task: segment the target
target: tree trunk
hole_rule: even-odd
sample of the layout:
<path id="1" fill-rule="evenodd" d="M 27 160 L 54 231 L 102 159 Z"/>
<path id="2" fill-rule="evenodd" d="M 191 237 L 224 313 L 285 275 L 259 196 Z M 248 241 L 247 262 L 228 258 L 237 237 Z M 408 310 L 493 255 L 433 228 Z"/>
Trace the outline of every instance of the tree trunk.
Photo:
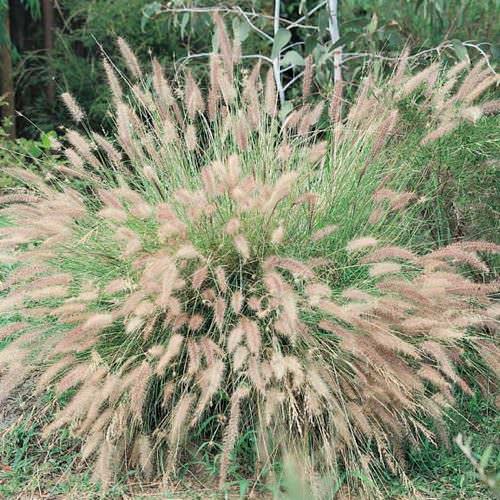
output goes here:
<path id="1" fill-rule="evenodd" d="M 329 20 L 329 28 L 332 44 L 338 43 L 340 36 L 338 21 L 338 0 L 328 0 Z M 334 81 L 339 83 L 342 79 L 342 46 L 341 46 L 334 49 Z"/>
<path id="2" fill-rule="evenodd" d="M 53 0 L 43 0 L 42 6 L 43 10 L 44 41 L 44 47 L 46 56 L 48 60 L 48 80 L 46 90 L 48 104 L 53 107 L 55 103 L 55 84 L 52 57 L 52 53 L 54 45 L 54 7 Z"/>
<path id="3" fill-rule="evenodd" d="M 9 9 L 7 4 L 4 8 L 3 12 L 0 12 L 0 19 L 2 24 L 1 29 L 3 32 L 3 43 L 0 41 L 0 96 L 5 101 L 5 105 L 0 108 L 2 118 L 6 118 L 10 120 L 10 124 L 6 129 L 7 133 L 14 139 L 16 134 L 15 125 L 15 96 L 13 78 L 13 72 L 11 55 L 10 36 L 10 32 Z"/>
<path id="4" fill-rule="evenodd" d="M 25 36 L 27 32 L 27 25 L 26 10 L 21 0 L 9 0 L 10 8 L 10 13 L 11 39 L 12 43 L 16 48 L 18 52 L 22 53 L 25 49 Z"/>
<path id="5" fill-rule="evenodd" d="M 285 92 L 282 83 L 281 76 L 280 59 L 280 55 L 279 50 L 272 62 L 273 66 L 273 71 L 279 99 L 280 107 L 285 103 Z M 280 26 L 280 0 L 275 0 L 274 9 L 274 20 L 273 25 L 275 38 Z"/>

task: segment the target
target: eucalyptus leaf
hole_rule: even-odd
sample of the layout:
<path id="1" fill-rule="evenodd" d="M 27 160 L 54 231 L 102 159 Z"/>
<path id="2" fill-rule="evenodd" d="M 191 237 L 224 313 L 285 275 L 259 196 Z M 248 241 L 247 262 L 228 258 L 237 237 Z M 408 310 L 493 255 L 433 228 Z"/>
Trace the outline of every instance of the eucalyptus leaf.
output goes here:
<path id="1" fill-rule="evenodd" d="M 466 48 L 460 40 L 455 39 L 451 41 L 453 49 L 458 59 L 462 61 L 463 60 L 468 60 L 468 53 Z"/>
<path id="2" fill-rule="evenodd" d="M 319 42 L 318 40 L 318 36 L 315 34 L 311 34 L 305 38 L 304 50 L 305 50 L 306 55 L 307 55 L 311 54 Z"/>
<path id="3" fill-rule="evenodd" d="M 146 4 L 143 8 L 142 13 L 145 17 L 149 18 L 153 17 L 158 14 L 161 10 L 161 3 L 157 1 Z"/>
<path id="4" fill-rule="evenodd" d="M 22 0 L 22 2 L 24 6 L 30 13 L 33 19 L 36 20 L 41 19 L 41 1 L 39 0 Z"/>
<path id="5" fill-rule="evenodd" d="M 245 41 L 248 37 L 250 33 L 250 25 L 246 22 L 241 22 L 239 26 L 239 34 L 240 40 L 241 42 Z"/>
<path id="6" fill-rule="evenodd" d="M 147 4 L 143 7 L 142 11 L 141 26 L 141 31 L 144 32 L 147 25 L 150 19 L 157 15 L 161 10 L 161 3 L 156 1 Z"/>
<path id="7" fill-rule="evenodd" d="M 282 122 L 284 122 L 284 121 L 288 115 L 293 109 L 293 105 L 291 102 L 287 101 L 288 102 L 284 102 L 279 111 L 279 117 Z"/>
<path id="8" fill-rule="evenodd" d="M 492 45 L 490 50 L 491 52 L 492 57 L 492 61 L 495 62 L 500 60 L 500 45 Z"/>
<path id="9" fill-rule="evenodd" d="M 373 34 L 376 30 L 378 26 L 378 17 L 376 13 L 374 12 L 370 21 L 368 25 L 367 26 L 367 31 L 369 34 Z"/>
<path id="10" fill-rule="evenodd" d="M 480 464 L 479 464 L 482 469 L 486 469 L 488 467 L 489 461 L 492 455 L 493 451 L 493 446 L 489 445 L 485 450 L 482 455 L 480 460 Z"/>
<path id="11" fill-rule="evenodd" d="M 340 37 L 339 40 L 330 46 L 330 49 L 334 49 L 347 44 L 352 41 L 356 39 L 358 35 L 354 32 L 348 32 Z"/>
<path id="12" fill-rule="evenodd" d="M 185 37 L 185 30 L 190 18 L 190 13 L 188 12 L 186 12 L 182 14 L 180 25 L 181 31 L 180 35 L 182 39 Z"/>
<path id="13" fill-rule="evenodd" d="M 239 39 L 241 43 L 248 38 L 250 31 L 250 25 L 246 21 L 242 20 L 241 21 L 235 17 L 232 21 L 232 28 L 234 37 Z"/>
<path id="14" fill-rule="evenodd" d="M 52 146 L 52 139 L 51 141 L 52 133 L 50 132 L 48 133 L 43 133 L 40 138 L 41 146 L 42 144 L 43 149 L 50 149 Z"/>
<path id="15" fill-rule="evenodd" d="M 280 63 L 281 66 L 290 66 L 288 65 L 297 66 L 303 66 L 305 65 L 305 61 L 303 57 L 296 51 L 294 50 L 290 50 L 285 53 Z"/>
<path id="16" fill-rule="evenodd" d="M 273 59 L 277 57 L 281 51 L 291 39 L 291 32 L 286 29 L 280 28 L 277 32 L 274 38 L 273 46 L 271 56 Z"/>

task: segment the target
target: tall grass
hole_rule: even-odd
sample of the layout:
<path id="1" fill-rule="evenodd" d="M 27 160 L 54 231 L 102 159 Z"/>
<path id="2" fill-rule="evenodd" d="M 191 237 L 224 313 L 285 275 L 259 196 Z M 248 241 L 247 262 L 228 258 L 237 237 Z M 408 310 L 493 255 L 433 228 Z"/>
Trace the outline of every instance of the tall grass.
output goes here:
<path id="1" fill-rule="evenodd" d="M 12 226 L 1 229 L 3 260 L 16 266 L 1 287 L 8 292 L 0 302 L 0 311 L 20 318 L 2 329 L 0 337 L 13 340 L 0 354 L 2 399 L 26 378 L 36 378 L 38 393 L 51 389 L 55 395 L 70 394 L 69 403 L 57 411 L 43 436 L 65 427 L 85 440 L 81 456 L 94 462 L 95 478 L 109 485 L 115 474 L 126 467 L 139 467 L 147 479 L 161 474 L 167 480 L 206 443 L 219 469 L 219 487 L 223 489 L 244 450 L 248 476 L 262 479 L 282 453 L 305 453 L 313 470 L 325 474 L 354 469 L 369 478 L 382 466 L 404 477 L 406 444 L 417 445 L 422 434 L 433 440 L 429 417 L 443 434 L 442 414 L 453 402 L 453 386 L 471 390 L 455 368 L 465 348 L 482 354 L 495 365 L 493 334 L 480 332 L 483 325 L 495 328 L 498 309 L 487 296 L 498 284 L 482 284 L 469 279 L 489 273 L 478 253 L 499 251 L 497 245 L 481 241 L 457 242 L 443 248 L 420 253 L 410 246 L 418 221 L 418 200 L 412 192 L 397 192 L 403 173 L 384 167 L 386 145 L 398 137 L 399 103 L 424 87 L 424 106 L 432 111 L 423 144 L 433 141 L 486 108 L 472 103 L 493 81 L 479 63 L 456 86 L 452 78 L 466 67 L 452 68 L 444 86 L 435 86 L 440 68 L 436 64 L 415 75 L 407 75 L 404 58 L 390 82 L 380 87 L 370 76 L 352 106 L 343 110 L 342 85 L 338 84 L 329 103 L 304 102 L 283 121 L 279 119 L 272 71 L 257 66 L 242 78 L 235 69 L 238 54 L 219 21 L 219 52 L 211 57 L 207 98 L 188 72 L 182 88 L 172 89 L 156 60 L 147 76 L 123 39 L 118 43 L 130 71 L 130 79 L 115 72 L 111 62 L 105 61 L 117 131 L 113 138 L 70 130 L 61 146 L 68 161 L 44 179 L 21 169 L 9 170 L 28 189 L 1 197 Z M 86 116 L 71 95 L 63 97 L 77 124 Z"/>

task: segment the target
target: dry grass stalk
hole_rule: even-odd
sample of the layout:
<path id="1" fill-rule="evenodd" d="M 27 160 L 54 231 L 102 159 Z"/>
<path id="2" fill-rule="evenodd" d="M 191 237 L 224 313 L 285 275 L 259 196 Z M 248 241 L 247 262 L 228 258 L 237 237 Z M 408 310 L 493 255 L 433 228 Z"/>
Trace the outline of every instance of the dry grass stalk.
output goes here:
<path id="1" fill-rule="evenodd" d="M 302 93 L 302 97 L 304 100 L 310 97 L 313 78 L 313 59 L 311 55 L 305 59 L 305 63 L 303 79 Z"/>

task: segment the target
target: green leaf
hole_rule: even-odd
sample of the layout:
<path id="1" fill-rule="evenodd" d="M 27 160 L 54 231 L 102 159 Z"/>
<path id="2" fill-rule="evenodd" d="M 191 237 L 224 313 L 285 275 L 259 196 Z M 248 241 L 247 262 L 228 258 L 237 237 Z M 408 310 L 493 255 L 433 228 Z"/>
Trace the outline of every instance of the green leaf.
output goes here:
<path id="1" fill-rule="evenodd" d="M 41 4 L 40 0 L 22 0 L 22 3 L 27 11 L 31 14 L 31 17 L 35 20 L 39 20 L 41 17 Z"/>
<path id="2" fill-rule="evenodd" d="M 41 19 L 42 15 L 41 10 L 41 0 L 24 0 L 25 8 L 29 11 L 31 15 L 34 20 L 38 20 Z"/>
<path id="3" fill-rule="evenodd" d="M 281 66 L 285 67 L 290 65 L 295 66 L 303 66 L 305 65 L 305 61 L 303 57 L 296 51 L 294 50 L 290 50 L 285 53 L 280 63 Z"/>
<path id="4" fill-rule="evenodd" d="M 454 52 L 459 60 L 468 60 L 468 53 L 466 48 L 460 40 L 454 39 L 455 40 L 451 40 Z"/>
<path id="5" fill-rule="evenodd" d="M 146 4 L 145 6 L 144 6 L 142 11 L 143 15 L 149 18 L 153 17 L 158 14 L 161 10 L 161 3 L 157 1 Z"/>
<path id="6" fill-rule="evenodd" d="M 490 444 L 485 450 L 482 455 L 480 461 L 480 468 L 484 470 L 488 467 L 489 461 L 493 451 L 493 446 Z"/>
<path id="7" fill-rule="evenodd" d="M 43 149 L 50 149 L 52 145 L 51 139 L 51 135 L 49 133 L 45 133 L 41 135 L 40 139 L 41 145 Z"/>
<path id="8" fill-rule="evenodd" d="M 281 108 L 278 114 L 282 122 L 286 119 L 287 115 L 293 110 L 293 104 L 290 102 L 285 102 L 281 107 Z"/>
<path id="9" fill-rule="evenodd" d="M 233 32 L 234 36 L 239 38 L 240 42 L 244 42 L 248 37 L 250 32 L 250 25 L 245 21 L 240 21 L 237 17 L 233 18 L 232 24 Z"/>
<path id="10" fill-rule="evenodd" d="M 348 32 L 339 38 L 334 44 L 330 46 L 330 49 L 334 49 L 343 45 L 345 45 L 354 40 L 357 38 L 357 34 L 354 32 Z"/>
<path id="11" fill-rule="evenodd" d="M 317 22 L 318 26 L 318 29 L 320 33 L 325 32 L 329 27 L 329 17 L 325 15 L 320 15 Z"/>
<path id="12" fill-rule="evenodd" d="M 305 38 L 305 42 L 304 49 L 306 54 L 308 55 L 312 53 L 314 49 L 318 44 L 318 36 L 315 34 L 311 34 Z"/>
<path id="13" fill-rule="evenodd" d="M 317 68 L 318 69 L 331 60 L 331 55 L 332 57 L 331 51 L 329 50 L 325 47 L 321 45 L 318 45 L 316 53 L 317 55 L 315 58 L 315 64 Z"/>
<path id="14" fill-rule="evenodd" d="M 500 45 L 492 45 L 490 50 L 491 52 L 492 58 L 492 62 L 496 62 L 500 60 Z"/>
<path id="15" fill-rule="evenodd" d="M 39 158 L 43 153 L 39 146 L 33 143 L 32 143 L 28 145 L 27 150 L 32 157 L 35 158 Z"/>
<path id="16" fill-rule="evenodd" d="M 142 10 L 141 27 L 141 31 L 145 32 L 145 28 L 150 19 L 157 15 L 161 10 L 161 3 L 157 1 L 146 4 Z"/>
<path id="17" fill-rule="evenodd" d="M 240 499 L 242 499 L 246 498 L 248 489 L 249 487 L 249 481 L 247 480 L 241 479 L 239 482 L 240 495 Z"/>
<path id="18" fill-rule="evenodd" d="M 181 31 L 180 35 L 182 40 L 185 36 L 185 30 L 188 23 L 189 22 L 190 14 L 189 12 L 186 12 L 182 14 L 180 25 Z"/>
<path id="19" fill-rule="evenodd" d="M 280 28 L 277 32 L 274 38 L 273 46 L 271 56 L 271 58 L 275 59 L 283 48 L 284 48 L 291 38 L 291 32 L 286 29 Z"/>
<path id="20" fill-rule="evenodd" d="M 369 34 L 373 34 L 376 30 L 378 26 L 378 17 L 376 13 L 374 12 L 370 21 L 368 25 L 367 26 L 367 31 Z"/>

